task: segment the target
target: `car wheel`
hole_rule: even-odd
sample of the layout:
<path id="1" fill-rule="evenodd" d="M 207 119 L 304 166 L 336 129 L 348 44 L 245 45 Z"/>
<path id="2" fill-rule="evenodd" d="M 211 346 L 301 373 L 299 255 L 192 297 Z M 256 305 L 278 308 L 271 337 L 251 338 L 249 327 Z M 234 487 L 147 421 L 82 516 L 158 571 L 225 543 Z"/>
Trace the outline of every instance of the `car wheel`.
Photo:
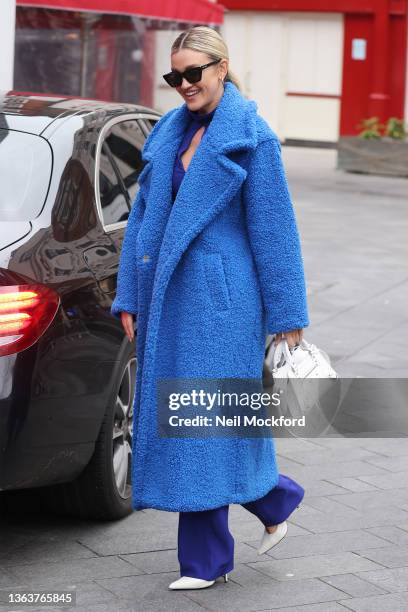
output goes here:
<path id="1" fill-rule="evenodd" d="M 91 519 L 114 520 L 119 519 L 132 513 L 131 492 L 132 443 L 133 435 L 133 404 L 135 388 L 137 363 L 133 343 L 129 348 L 119 368 L 110 402 L 104 416 L 91 460 L 75 481 L 47 487 L 48 507 L 59 514 L 67 514 Z"/>

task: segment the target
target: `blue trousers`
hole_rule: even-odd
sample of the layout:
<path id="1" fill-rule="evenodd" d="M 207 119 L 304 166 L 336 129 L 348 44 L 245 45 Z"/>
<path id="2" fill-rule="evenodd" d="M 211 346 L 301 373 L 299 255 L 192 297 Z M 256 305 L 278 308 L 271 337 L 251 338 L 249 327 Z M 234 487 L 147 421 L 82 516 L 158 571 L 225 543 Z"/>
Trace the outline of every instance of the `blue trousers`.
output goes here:
<path id="1" fill-rule="evenodd" d="M 229 505 L 210 510 L 185 512 L 179 512 L 178 535 L 178 558 L 180 566 L 180 575 L 212 580 L 228 572 L 232 571 L 234 562 L 234 540 L 228 528 L 228 517 Z M 303 499 L 305 491 L 301 486 L 288 477 L 280 474 L 277 485 L 263 497 L 257 500 L 242 504 L 242 506 L 257 517 L 265 527 L 276 525 L 286 520 Z"/>

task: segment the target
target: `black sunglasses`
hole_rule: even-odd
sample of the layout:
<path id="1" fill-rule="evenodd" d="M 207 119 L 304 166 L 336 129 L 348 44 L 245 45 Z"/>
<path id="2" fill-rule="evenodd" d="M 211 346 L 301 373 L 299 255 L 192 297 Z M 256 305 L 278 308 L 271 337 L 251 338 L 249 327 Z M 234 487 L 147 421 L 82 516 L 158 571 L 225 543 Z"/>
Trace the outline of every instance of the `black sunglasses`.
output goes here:
<path id="1" fill-rule="evenodd" d="M 177 87 L 181 86 L 184 77 L 190 84 L 198 83 L 202 78 L 202 70 L 221 61 L 222 60 L 218 59 L 204 65 L 190 68 L 186 70 L 182 73 L 176 70 L 172 70 L 172 71 L 168 73 L 163 75 L 163 77 L 168 84 L 172 87 Z"/>

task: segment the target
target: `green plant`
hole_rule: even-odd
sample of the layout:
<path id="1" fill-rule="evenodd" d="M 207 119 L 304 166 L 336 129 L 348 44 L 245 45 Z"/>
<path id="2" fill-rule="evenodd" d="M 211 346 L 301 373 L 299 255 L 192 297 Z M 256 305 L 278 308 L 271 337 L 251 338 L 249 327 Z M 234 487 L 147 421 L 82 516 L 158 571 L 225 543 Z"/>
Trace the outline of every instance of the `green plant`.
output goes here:
<path id="1" fill-rule="evenodd" d="M 399 119 L 395 117 L 390 117 L 387 122 L 385 131 L 385 135 L 394 139 L 398 140 L 402 140 L 408 137 L 408 133 L 405 128 L 404 121 L 403 119 Z"/>
<path id="2" fill-rule="evenodd" d="M 356 127 L 363 129 L 359 132 L 358 136 L 365 139 L 380 139 L 385 136 L 397 140 L 402 140 L 408 137 L 408 133 L 405 127 L 403 119 L 399 119 L 395 117 L 390 117 L 385 124 L 381 123 L 378 117 L 371 117 L 362 120 Z"/>
<path id="3" fill-rule="evenodd" d="M 385 126 L 381 124 L 378 117 L 369 117 L 371 118 L 364 119 L 355 127 L 359 128 L 363 128 L 358 136 L 365 139 L 380 139 L 382 136 L 381 130 L 383 130 Z"/>

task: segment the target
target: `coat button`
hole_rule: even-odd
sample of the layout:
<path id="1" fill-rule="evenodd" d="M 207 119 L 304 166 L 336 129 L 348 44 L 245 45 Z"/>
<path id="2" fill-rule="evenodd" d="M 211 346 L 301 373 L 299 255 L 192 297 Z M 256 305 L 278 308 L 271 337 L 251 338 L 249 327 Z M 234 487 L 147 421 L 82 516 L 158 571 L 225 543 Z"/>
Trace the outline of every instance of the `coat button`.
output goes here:
<path id="1" fill-rule="evenodd" d="M 144 254 L 143 257 L 143 262 L 148 262 L 150 260 L 150 256 L 148 254 Z"/>

